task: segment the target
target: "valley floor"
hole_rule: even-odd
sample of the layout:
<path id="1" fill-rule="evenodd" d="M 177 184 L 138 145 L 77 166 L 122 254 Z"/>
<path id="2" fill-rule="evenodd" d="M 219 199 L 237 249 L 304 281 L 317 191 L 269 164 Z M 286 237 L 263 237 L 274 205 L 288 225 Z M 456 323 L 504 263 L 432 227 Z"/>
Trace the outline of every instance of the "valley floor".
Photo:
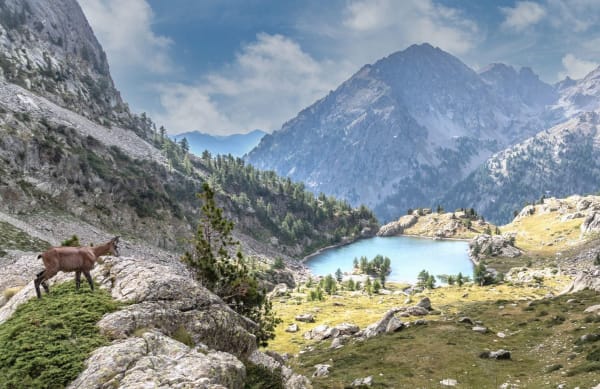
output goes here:
<path id="1" fill-rule="evenodd" d="M 277 329 L 277 337 L 268 348 L 281 352 L 299 353 L 294 362 L 295 369 L 308 376 L 314 374 L 316 364 L 329 364 L 331 373 L 326 377 L 312 379 L 315 388 L 343 388 L 351 384 L 354 379 L 373 376 L 374 387 L 405 388 L 420 388 L 441 387 L 440 381 L 447 379 L 457 380 L 457 388 L 497 388 L 506 383 L 505 388 L 528 388 L 555 387 L 563 382 L 570 388 L 576 387 L 587 388 L 600 383 L 600 314 L 583 312 L 587 307 L 600 304 L 600 297 L 597 292 L 587 291 L 572 295 L 555 297 L 568 283 L 567 277 L 556 276 L 526 284 L 505 284 L 482 287 L 470 285 L 443 287 L 412 296 L 410 303 L 405 295 L 399 293 L 401 285 L 389 285 L 391 294 L 370 296 L 364 293 L 343 291 L 317 302 L 307 302 L 303 287 L 288 296 L 276 298 L 274 308 L 284 321 Z M 362 329 L 378 320 L 392 307 L 413 305 L 423 297 L 429 297 L 435 314 L 426 316 L 427 324 L 423 326 L 412 326 L 391 334 L 385 334 L 362 341 L 352 339 L 339 349 L 330 349 L 331 340 L 315 341 L 305 339 L 302 334 L 321 324 L 333 326 L 346 322 L 354 323 Z M 504 349 L 511 352 L 511 360 L 482 359 L 478 356 L 482 351 Z M 457 322 L 459 318 L 467 316 L 474 322 L 480 322 L 488 329 L 486 334 L 474 332 L 471 325 Z M 295 322 L 294 317 L 303 313 L 314 314 L 315 323 Z M 289 333 L 284 330 L 294 322 L 299 326 L 299 332 Z M 585 334 L 589 335 L 589 343 L 578 340 Z M 401 321 L 420 319 L 412 316 Z"/>

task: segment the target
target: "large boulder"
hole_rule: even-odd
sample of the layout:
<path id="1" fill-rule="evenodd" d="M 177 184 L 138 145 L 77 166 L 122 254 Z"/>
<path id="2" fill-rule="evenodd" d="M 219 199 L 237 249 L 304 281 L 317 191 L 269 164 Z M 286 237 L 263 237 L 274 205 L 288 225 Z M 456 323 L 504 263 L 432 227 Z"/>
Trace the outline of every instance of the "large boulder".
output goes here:
<path id="1" fill-rule="evenodd" d="M 574 293 L 587 289 L 593 290 L 600 293 L 600 276 L 595 273 L 583 272 L 579 272 L 575 278 L 559 295 Z"/>
<path id="2" fill-rule="evenodd" d="M 155 328 L 168 335 L 183 329 L 188 332 L 195 343 L 202 343 L 213 349 L 229 352 L 243 358 L 256 350 L 256 338 L 251 332 L 256 328 L 256 324 L 232 310 L 218 297 L 185 274 L 167 266 L 132 258 L 121 258 L 107 257 L 95 272 L 97 282 L 109 290 L 113 298 L 119 301 L 133 303 L 120 310 L 104 316 L 98 325 L 103 333 L 112 339 L 126 338 L 141 328 Z"/>
<path id="3" fill-rule="evenodd" d="M 507 235 L 496 235 L 480 234 L 473 238 L 469 243 L 469 249 L 472 256 L 476 257 L 481 255 L 507 257 L 512 258 L 520 256 L 522 252 L 511 244 L 511 237 Z"/>
<path id="4" fill-rule="evenodd" d="M 401 310 L 398 308 L 392 308 L 384 314 L 381 320 L 368 326 L 364 331 L 363 335 L 367 338 L 373 337 L 383 333 L 387 331 L 389 323 L 395 319 L 395 314 Z"/>
<path id="5" fill-rule="evenodd" d="M 244 388 L 245 368 L 242 362 L 232 355 L 223 352 L 213 351 L 202 352 L 198 349 L 193 349 L 156 331 L 148 331 L 140 337 L 129 338 L 98 349 L 87 359 L 85 370 L 68 387 L 69 389 L 106 388 L 126 388 L 141 387 L 145 384 L 151 387 L 187 388 L 194 387 L 207 387 Z"/>

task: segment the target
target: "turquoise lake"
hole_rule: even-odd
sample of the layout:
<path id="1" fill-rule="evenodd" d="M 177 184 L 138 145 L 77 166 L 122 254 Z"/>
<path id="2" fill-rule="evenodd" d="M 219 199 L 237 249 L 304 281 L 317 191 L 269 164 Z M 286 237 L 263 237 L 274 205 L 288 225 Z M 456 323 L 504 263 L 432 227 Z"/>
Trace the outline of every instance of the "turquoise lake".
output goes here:
<path id="1" fill-rule="evenodd" d="M 389 257 L 391 261 L 391 273 L 386 280 L 390 281 L 414 283 L 419 272 L 425 270 L 434 275 L 449 274 L 454 275 L 460 272 L 464 275 L 472 276 L 473 265 L 468 256 L 468 243 L 464 241 L 436 240 L 408 237 L 373 237 L 375 238 L 364 239 L 345 246 L 328 249 L 308 259 L 306 263 L 313 275 L 318 275 L 322 276 L 334 273 L 339 268 L 344 272 L 351 273 L 353 266 L 353 259 L 365 256 L 370 260 L 378 254 Z"/>

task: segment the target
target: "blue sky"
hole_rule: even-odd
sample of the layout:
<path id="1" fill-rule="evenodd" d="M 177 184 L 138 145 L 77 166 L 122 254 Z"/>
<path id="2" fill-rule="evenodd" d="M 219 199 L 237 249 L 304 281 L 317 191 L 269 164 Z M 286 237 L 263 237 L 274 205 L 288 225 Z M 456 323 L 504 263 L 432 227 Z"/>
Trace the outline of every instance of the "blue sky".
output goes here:
<path id="1" fill-rule="evenodd" d="M 600 64 L 600 0 L 479 1 L 453 0 L 339 0 L 320 1 L 248 0 L 78 0 L 107 54 L 113 77 L 124 98 L 135 112 L 146 112 L 171 133 L 195 130 L 216 134 L 244 133 L 256 128 L 272 131 L 333 89 L 364 65 L 415 43 L 428 42 L 451 53 L 476 70 L 494 62 L 503 62 L 517 67 L 530 66 L 544 81 L 553 83 L 567 76 L 580 78 Z"/>

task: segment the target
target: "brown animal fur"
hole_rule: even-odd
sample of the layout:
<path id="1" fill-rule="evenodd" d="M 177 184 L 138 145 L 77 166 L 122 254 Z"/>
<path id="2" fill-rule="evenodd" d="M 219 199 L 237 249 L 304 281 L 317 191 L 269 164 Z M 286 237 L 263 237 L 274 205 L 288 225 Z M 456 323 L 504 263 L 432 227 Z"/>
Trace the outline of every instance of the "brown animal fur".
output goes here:
<path id="1" fill-rule="evenodd" d="M 90 272 L 95 265 L 97 259 L 101 256 L 109 254 L 119 257 L 118 246 L 119 236 L 102 245 L 93 247 L 53 247 L 37 257 L 43 260 L 45 270 L 39 273 L 34 281 L 37 297 L 41 299 L 41 293 L 39 287 L 40 283 L 48 294 L 49 292 L 47 281 L 58 273 L 59 271 L 76 273 L 76 288 L 79 289 L 80 285 L 81 274 L 83 273 L 87 280 L 92 291 L 94 290 L 93 281 Z"/>

